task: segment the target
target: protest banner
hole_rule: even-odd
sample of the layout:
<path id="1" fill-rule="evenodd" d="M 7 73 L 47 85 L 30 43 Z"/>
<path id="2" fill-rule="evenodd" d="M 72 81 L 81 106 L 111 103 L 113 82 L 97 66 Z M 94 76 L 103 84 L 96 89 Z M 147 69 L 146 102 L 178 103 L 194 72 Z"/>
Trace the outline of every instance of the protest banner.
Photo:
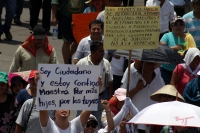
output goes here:
<path id="1" fill-rule="evenodd" d="M 127 49 L 127 50 L 134 49 L 154 49 L 158 47 L 160 30 L 160 7 L 155 6 L 153 7 L 135 6 L 137 7 L 106 7 L 105 9 L 104 26 L 104 49 L 106 50 Z"/>
<path id="2" fill-rule="evenodd" d="M 99 12 L 95 12 L 93 13 L 89 13 L 77 14 L 73 14 L 72 16 L 72 20 L 74 24 L 73 29 L 73 33 L 74 37 L 78 44 L 84 37 L 86 37 L 90 35 L 89 23 L 93 20 L 95 20 Z"/>
<path id="3" fill-rule="evenodd" d="M 61 109 L 76 110 L 91 110 L 95 111 L 97 110 L 98 102 L 99 88 L 98 83 L 98 78 L 100 74 L 100 67 L 98 66 L 88 65 L 90 66 L 82 65 L 75 65 L 55 64 L 39 64 L 38 68 L 39 72 L 40 80 L 39 78 L 37 89 L 37 93 L 36 108 L 39 110 L 57 110 Z"/>

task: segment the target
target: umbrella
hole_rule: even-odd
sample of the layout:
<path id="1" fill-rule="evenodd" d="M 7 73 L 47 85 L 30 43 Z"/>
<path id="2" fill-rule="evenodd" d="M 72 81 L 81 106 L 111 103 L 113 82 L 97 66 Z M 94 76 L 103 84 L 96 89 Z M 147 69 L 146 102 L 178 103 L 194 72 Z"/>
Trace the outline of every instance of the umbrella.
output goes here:
<path id="1" fill-rule="evenodd" d="M 143 61 L 159 63 L 164 64 L 175 64 L 184 63 L 183 58 L 174 50 L 166 45 L 164 45 L 160 44 L 157 49 L 141 49 L 133 50 L 132 49 L 131 58 Z M 117 50 L 115 53 L 115 54 L 126 57 L 129 57 L 129 51 L 127 50 Z"/>
<path id="2" fill-rule="evenodd" d="M 154 104 L 147 107 L 141 111 L 130 120 L 129 123 L 141 124 L 154 125 L 165 125 L 172 126 L 191 127 L 200 127 L 200 107 L 199 107 L 189 104 L 177 101 L 172 101 L 174 102 L 166 102 Z"/>

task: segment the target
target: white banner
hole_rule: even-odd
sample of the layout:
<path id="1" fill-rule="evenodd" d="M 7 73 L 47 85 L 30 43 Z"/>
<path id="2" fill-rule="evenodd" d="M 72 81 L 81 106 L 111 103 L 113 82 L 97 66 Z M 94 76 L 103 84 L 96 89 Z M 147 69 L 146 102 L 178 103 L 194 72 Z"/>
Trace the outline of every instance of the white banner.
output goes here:
<path id="1" fill-rule="evenodd" d="M 57 110 L 61 109 L 76 110 L 90 110 L 95 111 L 97 110 L 98 102 L 99 87 L 98 82 L 98 78 L 100 74 L 100 68 L 99 66 L 87 65 L 89 66 L 83 65 L 75 65 L 55 64 L 39 64 L 38 68 L 39 72 L 40 80 L 39 78 L 37 89 L 37 101 L 36 105 L 38 110 Z"/>

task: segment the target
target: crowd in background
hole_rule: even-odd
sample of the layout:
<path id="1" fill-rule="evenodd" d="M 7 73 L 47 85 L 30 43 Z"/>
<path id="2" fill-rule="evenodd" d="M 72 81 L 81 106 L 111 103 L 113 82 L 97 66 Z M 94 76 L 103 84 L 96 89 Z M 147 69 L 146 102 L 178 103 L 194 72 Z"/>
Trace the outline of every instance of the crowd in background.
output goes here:
<path id="1" fill-rule="evenodd" d="M 32 32 L 16 51 L 8 73 L 25 71 L 31 71 L 27 82 L 21 76 L 14 76 L 9 81 L 7 72 L 0 72 L 0 133 L 20 133 L 24 132 L 29 133 L 87 133 L 103 132 L 124 133 L 145 133 L 146 125 L 142 125 L 126 124 L 132 118 L 140 111 L 146 107 L 155 103 L 160 102 L 174 101 L 176 98 L 176 93 L 178 90 L 178 100 L 182 102 L 186 102 L 200 107 L 200 88 L 199 84 L 200 66 L 200 22 L 200 0 L 148 0 L 143 2 L 148 6 L 160 6 L 160 34 L 159 39 L 160 45 L 166 45 L 177 52 L 183 59 L 185 63 L 179 64 L 162 64 L 139 60 L 133 60 L 130 66 L 130 71 L 129 92 L 127 91 L 128 69 L 127 71 L 128 59 L 116 54 L 112 51 L 105 51 L 103 45 L 106 45 L 103 34 L 104 24 L 104 13 L 105 5 L 111 7 L 130 6 L 134 6 L 134 0 L 110 0 L 106 1 L 100 0 L 43 0 L 30 0 L 30 21 L 29 28 Z M 70 110 L 40 111 L 36 110 L 35 100 L 37 89 L 37 80 L 39 79 L 38 68 L 38 63 L 53 64 L 59 64 L 55 49 L 50 45 L 47 37 L 51 35 L 50 31 L 50 21 L 53 25 L 58 26 L 58 38 L 63 40 L 62 52 L 63 58 L 65 64 L 83 65 L 95 65 L 100 66 L 99 89 L 99 96 L 98 111 L 91 111 L 81 110 L 77 111 L 77 116 L 71 121 L 67 120 L 70 114 Z M 22 13 L 23 6 L 23 0 L 8 0 L 0 2 L 1 10 L 5 1 L 6 14 L 5 23 L 0 25 L 0 36 L 4 33 L 8 40 L 12 40 L 12 35 L 10 31 L 12 20 L 16 25 L 21 25 L 20 17 Z M 92 12 L 99 12 L 96 20 L 92 20 L 88 26 L 90 34 L 82 39 L 80 42 L 76 42 L 72 32 L 73 27 L 72 14 L 85 13 L 90 13 Z M 174 130 L 173 127 L 153 125 L 150 131 L 152 133 L 167 133 Z M 196 133 L 200 132 L 198 128 L 187 128 L 177 127 L 176 132 Z M 38 16 L 42 5 L 43 11 L 42 26 L 37 26 Z M 129 99 L 125 94 L 129 93 Z M 52 19 L 51 16 L 51 9 L 52 11 Z"/>

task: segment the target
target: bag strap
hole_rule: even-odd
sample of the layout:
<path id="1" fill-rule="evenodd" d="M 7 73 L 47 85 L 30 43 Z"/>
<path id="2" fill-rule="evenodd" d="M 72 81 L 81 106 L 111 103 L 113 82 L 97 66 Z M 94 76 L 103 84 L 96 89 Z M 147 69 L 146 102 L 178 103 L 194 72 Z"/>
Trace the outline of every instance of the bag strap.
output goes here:
<path id="1" fill-rule="evenodd" d="M 28 119 L 27 120 L 24 127 L 24 131 L 25 133 L 28 123 L 28 122 L 30 118 L 30 116 L 32 112 L 36 99 L 37 98 L 33 98 L 33 101 L 31 105 L 31 109 L 28 115 Z"/>

